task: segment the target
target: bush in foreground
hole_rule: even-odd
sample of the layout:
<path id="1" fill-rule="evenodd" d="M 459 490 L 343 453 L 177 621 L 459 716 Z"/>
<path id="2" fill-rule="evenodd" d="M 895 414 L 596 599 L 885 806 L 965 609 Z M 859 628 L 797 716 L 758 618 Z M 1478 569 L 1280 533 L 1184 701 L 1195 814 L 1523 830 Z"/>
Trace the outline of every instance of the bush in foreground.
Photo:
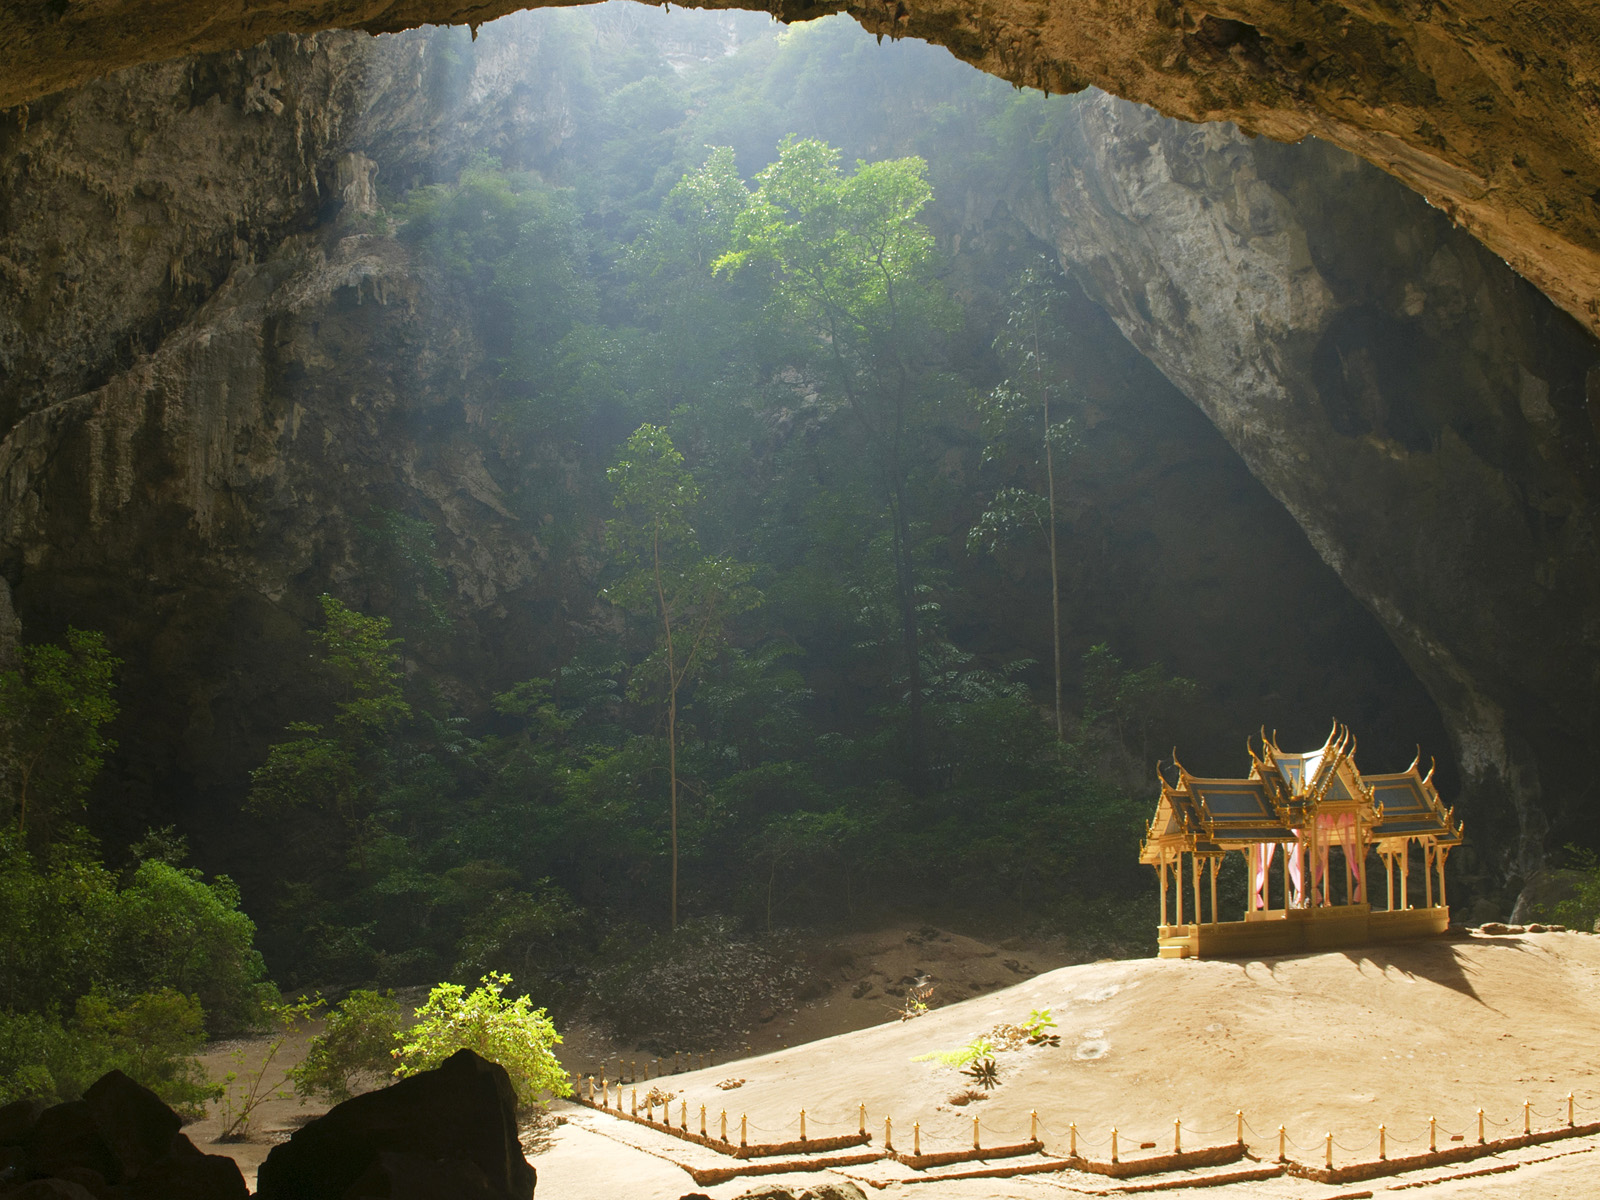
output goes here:
<path id="1" fill-rule="evenodd" d="M 436 985 L 424 1006 L 416 1011 L 417 1023 L 400 1037 L 402 1043 L 393 1053 L 399 1064 L 393 1073 L 400 1078 L 437 1067 L 463 1047 L 501 1065 L 509 1074 L 521 1108 L 543 1105 L 543 1092 L 563 1097 L 572 1094 L 566 1072 L 554 1055 L 553 1047 L 563 1041 L 543 1009 L 534 1009 L 527 995 L 508 1000 L 503 994 L 513 981 L 509 975 L 491 971 L 481 978 L 480 986 L 469 993 L 461 984 Z"/>

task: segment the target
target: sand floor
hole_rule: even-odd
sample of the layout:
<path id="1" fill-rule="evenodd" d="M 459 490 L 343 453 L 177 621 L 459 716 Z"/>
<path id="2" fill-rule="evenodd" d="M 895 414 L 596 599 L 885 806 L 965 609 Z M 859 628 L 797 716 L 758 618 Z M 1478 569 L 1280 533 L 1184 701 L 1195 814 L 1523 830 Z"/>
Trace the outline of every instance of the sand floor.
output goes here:
<path id="1" fill-rule="evenodd" d="M 1439 1146 L 1476 1139 L 1480 1106 L 1489 1138 L 1521 1128 L 1523 1100 L 1531 1101 L 1535 1129 L 1564 1124 L 1569 1090 L 1580 1122 L 1600 1120 L 1600 937 L 1571 933 L 1450 939 L 1392 947 L 1246 962 L 1133 960 L 1049 969 L 1048 958 L 920 932 L 875 934 L 841 957 L 834 992 L 750 1028 L 751 1054 L 650 1082 L 686 1105 L 694 1126 L 703 1103 L 713 1132 L 724 1109 L 734 1130 L 745 1115 L 753 1142 L 793 1138 L 804 1107 L 811 1138 L 856 1131 L 862 1104 L 876 1142 L 892 1116 L 897 1148 L 905 1148 L 916 1124 L 924 1152 L 970 1147 L 975 1115 L 985 1145 L 1025 1140 L 1034 1111 L 1047 1152 L 1064 1154 L 1075 1123 L 1082 1151 L 1103 1159 L 1115 1124 L 1122 1158 L 1171 1150 L 1174 1119 L 1181 1120 L 1185 1148 L 1231 1142 L 1242 1110 L 1252 1154 L 1271 1160 L 1283 1124 L 1291 1158 L 1319 1164 L 1327 1132 L 1334 1134 L 1336 1164 L 1374 1158 L 1378 1125 L 1385 1124 L 1390 1157 L 1426 1149 L 1429 1117 L 1436 1117 Z M 559 1124 L 533 1154 L 541 1200 L 609 1195 L 668 1200 L 697 1191 L 725 1200 L 777 1176 L 697 1188 L 682 1167 L 684 1144 L 596 1112 L 557 1103 Z M 1207 1189 L 1206 1195 L 1330 1199 L 1425 1182 L 1436 1196 L 1600 1197 L 1600 1138 L 1564 1141 L 1410 1177 L 1339 1187 L 1286 1178 Z M 998 1052 L 999 1083 L 982 1099 L 960 1099 L 974 1084 L 953 1067 L 919 1057 L 963 1046 L 998 1025 L 1022 1023 L 1035 1009 L 1050 1009 L 1061 1043 Z M 854 1171 L 872 1195 L 926 1199 L 1041 1196 L 1088 1186 L 1053 1176 L 909 1185 L 870 1171 Z M 250 1176 L 265 1151 L 309 1112 L 289 1102 L 264 1114 L 259 1143 L 205 1148 L 235 1154 Z M 918 974 L 936 977 L 936 994 L 969 997 L 903 1022 L 895 1014 L 901 998 L 883 990 Z M 569 1067 L 599 1072 L 626 1051 L 590 1033 L 565 1047 Z M 189 1130 L 204 1145 L 207 1124 Z"/>

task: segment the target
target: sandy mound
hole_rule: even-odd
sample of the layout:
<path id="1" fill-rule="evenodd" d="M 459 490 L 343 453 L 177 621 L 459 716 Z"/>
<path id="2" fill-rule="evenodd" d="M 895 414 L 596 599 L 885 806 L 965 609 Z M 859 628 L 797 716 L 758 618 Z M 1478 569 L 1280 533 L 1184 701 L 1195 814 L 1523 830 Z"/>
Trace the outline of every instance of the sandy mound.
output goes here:
<path id="1" fill-rule="evenodd" d="M 1275 1155 L 1277 1125 L 1288 1128 L 1292 1157 L 1317 1161 L 1324 1131 L 1352 1150 L 1373 1141 L 1380 1121 L 1388 1126 L 1390 1155 L 1426 1148 L 1428 1116 L 1438 1116 L 1441 1146 L 1455 1133 L 1476 1140 L 1476 1109 L 1486 1110 L 1489 1136 L 1520 1126 L 1524 1098 L 1545 1128 L 1560 1121 L 1569 1089 L 1577 1094 L 1580 1122 L 1600 1116 L 1600 939 L 1573 933 L 1492 938 L 1476 937 L 1246 963 L 1140 960 L 1066 967 L 904 1022 L 896 1021 L 661 1081 L 697 1110 L 749 1115 L 753 1141 L 793 1136 L 803 1106 L 813 1138 L 855 1129 L 859 1103 L 879 1137 L 885 1114 L 894 1116 L 897 1144 L 920 1122 L 925 1150 L 970 1146 L 974 1114 L 994 1142 L 1025 1138 L 1034 1109 L 1048 1150 L 1064 1153 L 1069 1123 L 1080 1126 L 1080 1146 L 1101 1157 L 1113 1123 L 1125 1155 L 1146 1141 L 1170 1149 L 1175 1117 L 1184 1120 L 1186 1146 L 1233 1140 L 1235 1110 L 1245 1111 L 1248 1141 L 1263 1155 Z M 541 1200 L 591 1194 L 598 1179 L 631 1179 L 630 1196 L 674 1196 L 697 1189 L 657 1159 L 648 1167 L 598 1147 L 605 1139 L 579 1130 L 539 1159 Z M 917 1057 L 962 1046 L 997 1025 L 1018 1022 L 1047 1007 L 1059 1024 L 1060 1047 L 1026 1047 L 997 1054 L 1000 1081 L 986 1099 L 951 1104 L 972 1082 L 952 1068 Z M 964 1195 L 1033 1194 L 996 1187 Z M 745 1188 L 724 1184 L 711 1194 L 735 1196 Z M 918 1187 L 914 1195 L 929 1200 L 943 1187 Z M 1497 1194 L 1520 1195 L 1508 1175 Z M 586 1162 L 581 1187 L 568 1168 Z M 716 1083 L 742 1078 L 737 1088 L 718 1089 Z"/>

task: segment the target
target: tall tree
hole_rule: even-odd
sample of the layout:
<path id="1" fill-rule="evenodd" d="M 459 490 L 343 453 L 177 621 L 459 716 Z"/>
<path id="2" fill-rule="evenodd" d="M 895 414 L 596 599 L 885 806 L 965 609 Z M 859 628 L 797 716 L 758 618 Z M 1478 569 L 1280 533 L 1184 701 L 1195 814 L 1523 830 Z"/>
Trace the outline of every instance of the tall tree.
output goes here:
<path id="1" fill-rule="evenodd" d="M 358 865 L 364 872 L 374 804 L 387 776 L 391 736 L 413 713 L 403 694 L 403 674 L 388 618 L 362 614 L 329 595 L 321 596 L 326 626 L 312 635 L 326 651 L 326 664 L 341 692 L 332 729 L 312 722 L 293 722 L 286 731 L 300 736 L 272 745 L 266 762 L 251 773 L 252 785 L 246 807 L 260 813 L 287 812 L 310 804 L 336 817 L 350 837 Z"/>
<path id="2" fill-rule="evenodd" d="M 1012 373 L 979 402 L 984 441 L 984 463 L 1019 456 L 1024 470 L 1043 470 L 1043 488 L 1010 486 L 999 489 L 968 536 L 969 550 L 995 552 L 1021 530 L 1030 526 L 1045 533 L 1049 558 L 1056 740 L 1064 740 L 1064 731 L 1057 503 L 1057 472 L 1080 446 L 1073 418 L 1062 415 L 1060 400 L 1052 414 L 1052 392 L 1061 394 L 1065 354 L 1054 310 L 1062 298 L 1046 264 L 1025 269 L 1011 295 L 1012 308 L 994 346 Z"/>
<path id="3" fill-rule="evenodd" d="M 734 246 L 715 263 L 719 273 L 761 266 L 771 271 L 778 314 L 811 334 L 826 376 L 856 418 L 875 461 L 889 508 L 903 663 L 908 683 L 910 776 L 916 788 L 925 782 L 926 744 L 922 674 L 908 493 L 911 421 L 933 371 L 932 353 L 953 320 L 953 311 L 935 275 L 936 253 L 933 237 L 918 216 L 933 198 L 923 159 L 915 157 L 858 164 L 853 175 L 840 170 L 838 151 L 819 140 L 790 137 L 780 145 L 779 158 L 755 177 L 756 188 L 734 221 Z"/>
<path id="4" fill-rule="evenodd" d="M 761 599 L 751 582 L 752 568 L 725 557 L 703 555 L 690 520 L 700 494 L 665 429 L 647 423 L 636 430 L 607 476 L 615 488 L 614 506 L 621 515 L 607 525 L 607 542 L 623 571 L 621 578 L 602 593 L 620 607 L 635 612 L 652 612 L 659 623 L 659 642 L 645 669 L 664 693 L 669 762 L 671 875 L 670 920 L 674 929 L 678 922 L 679 863 L 678 844 L 679 787 L 677 730 L 680 695 L 686 683 L 716 654 L 727 619 L 756 605 Z"/>
<path id="5" fill-rule="evenodd" d="M 89 787 L 115 742 L 103 736 L 102 728 L 117 716 L 118 706 L 112 695 L 115 671 L 121 661 L 109 652 L 102 633 L 69 628 L 63 644 L 42 644 L 23 647 L 18 668 L 0 672 L 0 792 L 9 798 L 19 832 L 48 839 L 52 820 L 71 808 L 81 807 Z"/>

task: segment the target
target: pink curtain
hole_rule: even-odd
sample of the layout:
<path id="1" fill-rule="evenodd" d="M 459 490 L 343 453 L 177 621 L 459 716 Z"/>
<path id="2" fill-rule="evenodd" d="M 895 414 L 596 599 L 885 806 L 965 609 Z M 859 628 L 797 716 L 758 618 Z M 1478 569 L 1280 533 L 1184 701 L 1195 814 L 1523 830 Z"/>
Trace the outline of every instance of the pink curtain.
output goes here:
<path id="1" fill-rule="evenodd" d="M 1348 814 L 1340 818 L 1338 825 L 1338 833 L 1347 864 L 1349 864 L 1354 894 L 1351 898 L 1352 904 L 1365 901 L 1364 854 L 1358 859 L 1357 854 L 1355 822 L 1353 816 Z"/>
<path id="2" fill-rule="evenodd" d="M 1277 843 L 1253 844 L 1251 851 L 1254 887 L 1254 909 L 1264 911 L 1267 907 L 1269 870 L 1277 849 Z"/>
<path id="3" fill-rule="evenodd" d="M 1313 866 L 1314 879 L 1313 888 L 1314 903 L 1325 906 L 1329 903 L 1330 869 L 1329 861 L 1333 840 L 1337 836 L 1348 862 L 1355 868 L 1355 893 L 1351 902 L 1365 901 L 1365 869 L 1364 856 L 1358 855 L 1354 814 L 1339 814 L 1317 817 L 1318 851 Z"/>
<path id="4" fill-rule="evenodd" d="M 1301 848 L 1304 831 L 1299 828 L 1291 831 L 1297 839 L 1293 847 L 1287 847 L 1286 851 L 1289 855 L 1289 873 L 1294 907 L 1303 907 L 1305 903 Z"/>

